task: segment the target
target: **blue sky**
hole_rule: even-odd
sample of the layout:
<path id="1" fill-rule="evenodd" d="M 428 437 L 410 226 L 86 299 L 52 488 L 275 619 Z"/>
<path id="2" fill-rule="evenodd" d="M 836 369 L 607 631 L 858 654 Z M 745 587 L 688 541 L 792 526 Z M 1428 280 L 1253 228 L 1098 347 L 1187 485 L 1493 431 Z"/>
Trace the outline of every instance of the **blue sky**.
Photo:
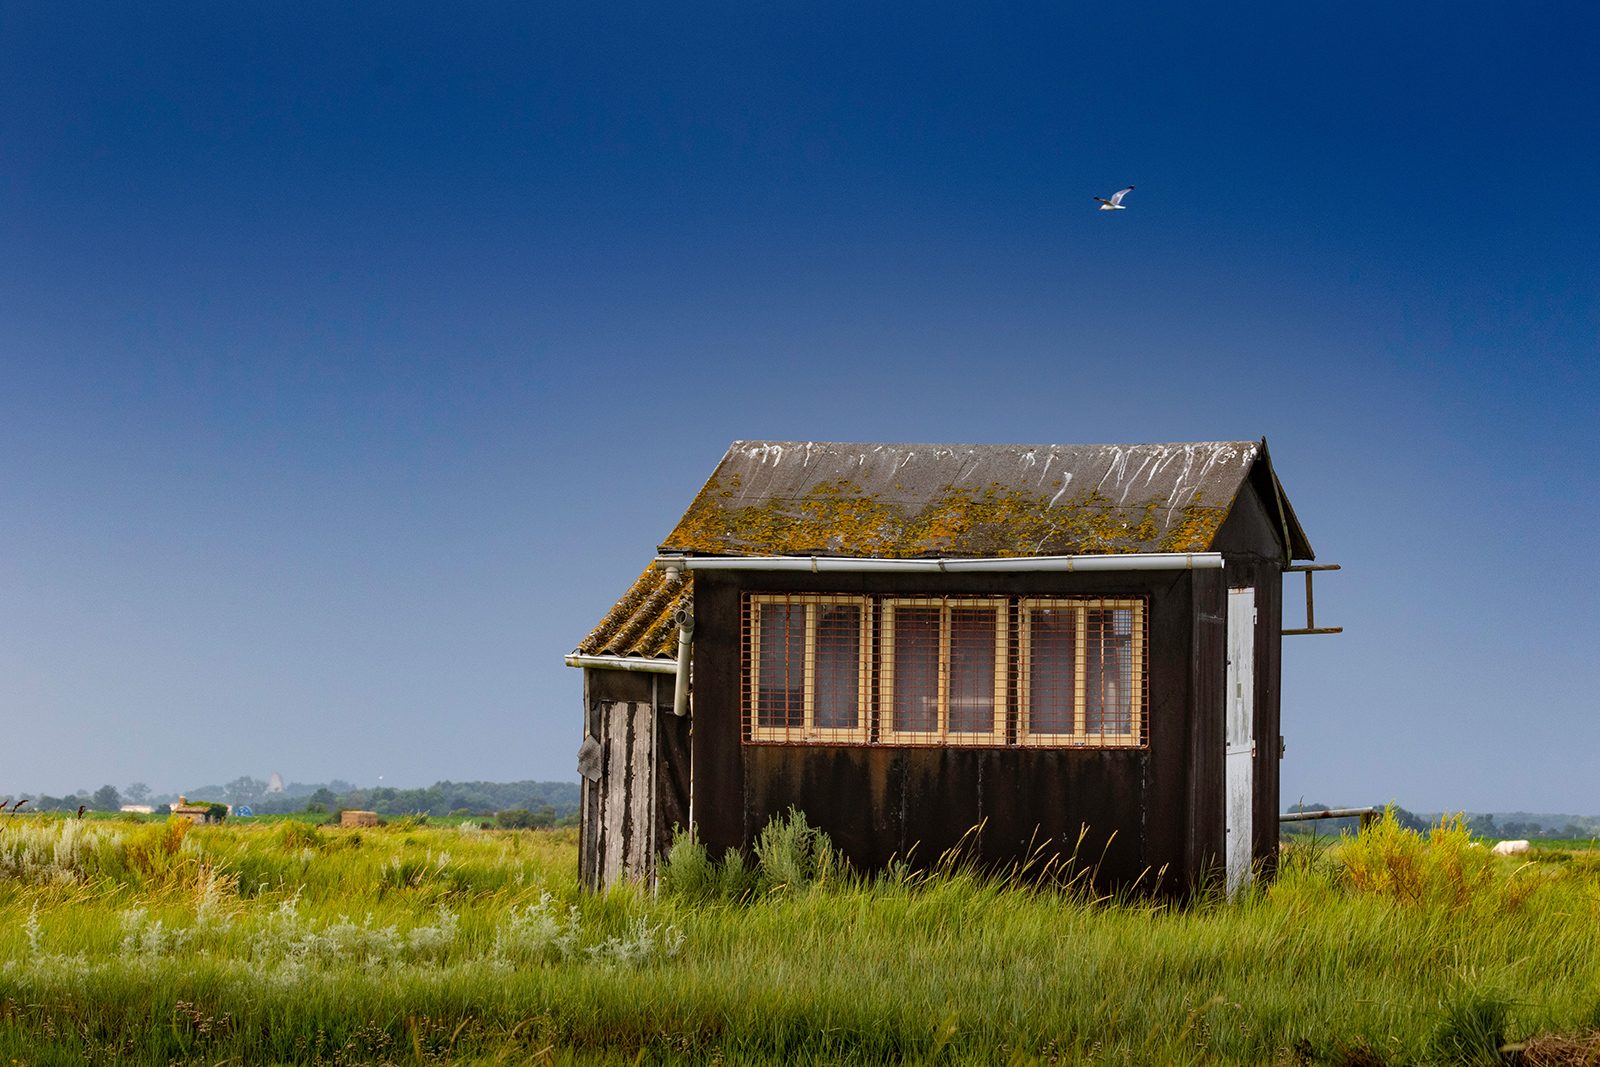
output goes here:
<path id="1" fill-rule="evenodd" d="M 1600 16 L 1590 4 L 1336 5 L 1104 5 L 484 4 L 73 5 L 13 2 L 0 7 L 0 770 L 0 794 L 146 783 L 161 791 L 248 775 L 421 786 L 439 778 L 574 778 L 581 679 L 560 661 L 645 563 L 732 439 L 1129 443 L 1264 436 L 1318 556 L 1346 567 L 1318 585 L 1318 621 L 1347 627 L 1341 638 L 1286 638 L 1284 800 L 1600 813 L 1591 764 L 1600 743 L 1593 430 L 1600 412 L 1600 104 L 1592 63 Z M 1132 183 L 1127 212 L 1100 213 L 1090 198 Z"/>

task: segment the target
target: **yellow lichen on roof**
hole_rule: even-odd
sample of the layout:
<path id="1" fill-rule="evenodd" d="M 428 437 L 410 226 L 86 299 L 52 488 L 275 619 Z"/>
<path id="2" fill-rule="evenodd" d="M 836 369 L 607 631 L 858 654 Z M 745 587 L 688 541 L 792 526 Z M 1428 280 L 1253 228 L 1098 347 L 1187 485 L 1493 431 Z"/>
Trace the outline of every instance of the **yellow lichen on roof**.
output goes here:
<path id="1" fill-rule="evenodd" d="M 1225 507 L 1207 506 L 1196 500 L 1184 508 L 1178 521 L 1171 526 L 1159 542 L 1157 550 L 1163 552 L 1195 552 L 1207 550 L 1217 530 L 1226 518 L 1229 510 Z"/>
<path id="2" fill-rule="evenodd" d="M 701 492 L 667 540 L 675 549 L 711 553 L 738 552 L 738 545 L 763 545 L 770 554 L 889 554 L 904 522 L 894 509 L 861 492 L 860 488 L 842 480 L 816 484 L 798 501 L 773 499 L 741 507 L 728 506 L 735 490 L 719 486 L 714 478 Z"/>
<path id="3" fill-rule="evenodd" d="M 646 568 L 602 620 L 579 645 L 576 651 L 581 655 L 639 656 L 650 658 L 671 658 L 676 655 L 677 629 L 674 619 L 675 610 L 692 594 L 692 574 L 685 574 L 677 579 L 669 579 L 663 571 L 652 566 Z"/>
<path id="4" fill-rule="evenodd" d="M 993 483 L 980 491 L 953 488 L 918 514 L 905 531 L 905 545 L 929 554 L 950 552 L 963 555 L 1000 557 L 1137 552 L 1155 535 L 1155 502 L 1132 506 L 1117 505 L 1096 490 L 1086 490 L 1062 502 L 1051 503 L 1034 494 Z"/>
<path id="5" fill-rule="evenodd" d="M 1190 504 L 1162 536 L 1160 502 L 1152 500 L 1118 504 L 1093 488 L 1056 500 L 999 483 L 977 488 L 946 486 L 939 496 L 912 509 L 864 492 L 846 480 L 827 480 L 811 487 L 797 499 L 773 497 L 742 506 L 730 506 L 737 493 L 711 479 L 664 543 L 671 551 L 709 554 L 836 555 L 900 558 L 945 555 L 1012 557 L 1016 556 L 1127 553 L 1155 550 L 1158 538 L 1163 551 L 1197 551 L 1207 546 L 1228 509 Z"/>

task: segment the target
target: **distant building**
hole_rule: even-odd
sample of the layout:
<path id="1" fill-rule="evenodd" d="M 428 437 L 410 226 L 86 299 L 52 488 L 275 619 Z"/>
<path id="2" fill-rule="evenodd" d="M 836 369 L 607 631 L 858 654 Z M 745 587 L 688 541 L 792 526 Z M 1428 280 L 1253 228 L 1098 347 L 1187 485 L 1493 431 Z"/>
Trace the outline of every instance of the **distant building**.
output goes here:
<path id="1" fill-rule="evenodd" d="M 197 824 L 221 823 L 223 815 L 218 813 L 230 810 L 225 806 L 202 802 L 192 803 L 184 796 L 180 795 L 177 803 L 171 806 L 170 814 Z"/>
<path id="2" fill-rule="evenodd" d="M 120 806 L 119 811 L 124 813 L 147 814 L 153 814 L 155 809 L 152 805 L 144 804 L 125 804 Z"/>
<path id="3" fill-rule="evenodd" d="M 377 812 L 362 810 L 346 810 L 340 813 L 340 827 L 375 827 L 379 825 L 379 818 Z"/>

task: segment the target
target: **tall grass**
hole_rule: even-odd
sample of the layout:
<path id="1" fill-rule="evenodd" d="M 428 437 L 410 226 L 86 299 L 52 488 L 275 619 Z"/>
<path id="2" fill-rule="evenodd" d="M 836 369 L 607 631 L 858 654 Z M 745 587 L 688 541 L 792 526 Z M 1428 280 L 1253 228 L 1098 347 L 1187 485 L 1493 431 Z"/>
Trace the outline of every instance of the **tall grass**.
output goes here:
<path id="1" fill-rule="evenodd" d="M 1588 856 L 1528 864 L 1486 855 L 1452 824 L 1410 838 L 1390 821 L 1326 850 L 1286 852 L 1280 878 L 1232 903 L 1208 899 L 1184 908 L 1133 899 L 1097 902 L 1070 885 L 1015 884 L 951 864 L 932 876 L 856 877 L 798 813 L 769 829 L 755 858 L 712 857 L 687 837 L 675 843 L 658 895 L 632 888 L 595 896 L 577 892 L 572 833 L 424 828 L 347 831 L 269 827 L 133 828 L 18 818 L 0 840 L 0 1063 L 397 1062 L 1027 1062 L 1409 1064 L 1495 1062 L 1502 1047 L 1583 1049 L 1600 1018 L 1600 870 Z"/>

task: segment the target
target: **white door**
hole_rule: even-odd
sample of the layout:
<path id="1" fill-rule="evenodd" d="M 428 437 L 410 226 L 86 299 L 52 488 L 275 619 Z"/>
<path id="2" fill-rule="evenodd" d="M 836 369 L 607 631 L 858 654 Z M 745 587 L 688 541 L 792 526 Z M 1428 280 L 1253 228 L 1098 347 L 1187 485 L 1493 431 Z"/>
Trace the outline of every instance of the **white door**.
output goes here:
<path id="1" fill-rule="evenodd" d="M 1225 745 L 1226 836 L 1225 871 L 1226 890 L 1230 897 L 1251 880 L 1253 855 L 1252 839 L 1253 767 L 1254 748 L 1253 727 L 1253 657 L 1256 617 L 1253 589 L 1229 590 L 1228 598 Z"/>

